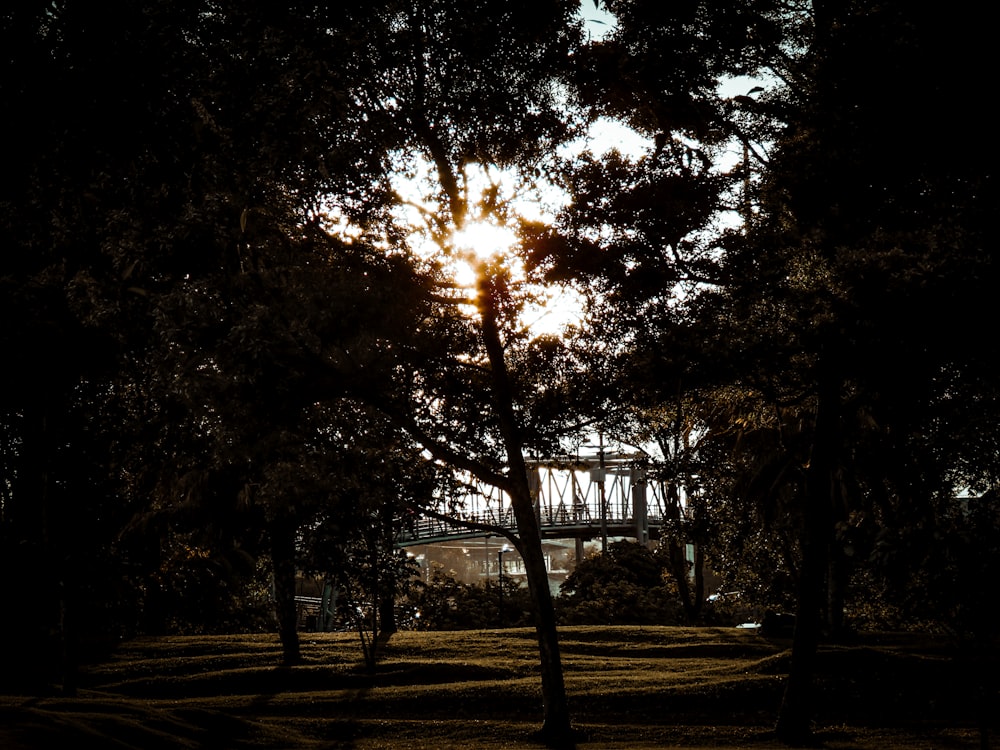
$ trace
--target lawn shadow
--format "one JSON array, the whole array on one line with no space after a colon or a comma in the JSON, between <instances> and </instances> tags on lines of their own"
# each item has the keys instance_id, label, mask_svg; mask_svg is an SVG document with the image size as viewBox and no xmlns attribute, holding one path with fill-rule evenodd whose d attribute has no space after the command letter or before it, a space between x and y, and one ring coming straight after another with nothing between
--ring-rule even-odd
<instances>
[{"instance_id":1,"label":"lawn shadow","mask_svg":"<svg viewBox=\"0 0 1000 750\"><path fill-rule=\"evenodd\" d=\"M371 648L371 655L364 654L354 670L355 676L360 678L363 673L365 678L348 680L349 688L343 683L339 685L328 685L327 689L343 689L344 703L348 705L363 701L377 685L378 665L395 631L383 632L379 633ZM302 687L303 680L296 679L296 671L301 672L304 664L300 663L293 665L278 664L270 673L273 679L267 680L273 689L258 694L250 703L250 711L261 711L272 704L281 695ZM348 716L331 724L336 728L336 738L328 738L336 742L335 748L346 750L357 747L357 739L364 735L363 723Z\"/></svg>"}]
</instances>

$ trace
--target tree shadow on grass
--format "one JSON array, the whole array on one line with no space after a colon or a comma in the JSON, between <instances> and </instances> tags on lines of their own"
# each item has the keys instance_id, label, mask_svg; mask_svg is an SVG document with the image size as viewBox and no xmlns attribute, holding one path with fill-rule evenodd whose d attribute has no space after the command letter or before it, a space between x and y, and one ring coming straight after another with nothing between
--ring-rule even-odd
<instances>
[{"instance_id":1,"label":"tree shadow on grass","mask_svg":"<svg viewBox=\"0 0 1000 750\"><path fill-rule=\"evenodd\" d=\"M307 684L311 689L344 690L344 705L356 704L364 700L377 685L378 674L378 664L386 649L393 633L381 632L373 644L371 657L361 659L355 670L348 674L339 676L335 681L329 680L330 675L320 676L315 684L311 678L302 678L304 664L276 666L271 672L273 690L257 695L250 704L250 711L261 711L274 704L279 695L300 689ZM342 750L355 749L357 740L365 735L363 722L349 717L341 717L325 722L326 726L324 741L337 743L331 746Z\"/></svg>"}]
</instances>

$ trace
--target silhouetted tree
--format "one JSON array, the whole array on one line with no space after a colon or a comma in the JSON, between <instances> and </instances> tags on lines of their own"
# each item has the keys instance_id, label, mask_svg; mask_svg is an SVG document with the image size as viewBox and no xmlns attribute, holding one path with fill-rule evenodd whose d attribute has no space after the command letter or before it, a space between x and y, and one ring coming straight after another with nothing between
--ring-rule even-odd
<instances>
[{"instance_id":1,"label":"silhouetted tree","mask_svg":"<svg viewBox=\"0 0 1000 750\"><path fill-rule=\"evenodd\" d=\"M824 613L835 627L841 607L847 542L841 531L858 518L890 520L874 508L895 508L907 498L919 503L954 484L957 472L984 481L995 470L982 441L956 450L953 431L961 421L951 395L976 382L989 345L973 334L996 270L990 253L994 160L975 155L987 117L965 71L985 69L986 42L961 30L982 25L979 14L966 5L947 20L904 4L801 3L682 4L667 11L643 2L605 2L618 19L616 30L581 56L579 86L596 112L620 118L650 137L649 154L631 163L615 153L584 165L570 176L574 200L559 229L540 244L539 261L558 275L586 278L595 292L592 309L620 347L629 377L621 394L637 393L644 403L675 404L678 391L703 400L740 392L751 410L725 425L705 420L695 429L728 433L743 456L720 487L742 488L773 508L787 508L792 533L789 560L798 591L792 671L777 725L781 738L796 743L809 738L809 676ZM970 135L953 149L929 148L962 112ZM754 75L745 94L728 97L719 91L723 77ZM733 168L720 167L726 142L744 158ZM864 456L869 449L881 458L881 467Z\"/></svg>"}]
</instances>

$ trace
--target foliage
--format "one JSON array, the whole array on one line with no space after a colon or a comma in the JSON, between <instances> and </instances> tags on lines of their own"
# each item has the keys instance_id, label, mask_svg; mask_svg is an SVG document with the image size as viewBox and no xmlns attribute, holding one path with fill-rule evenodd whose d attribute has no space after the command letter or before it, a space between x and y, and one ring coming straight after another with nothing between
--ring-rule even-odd
<instances>
[{"instance_id":1,"label":"foliage","mask_svg":"<svg viewBox=\"0 0 1000 750\"><path fill-rule=\"evenodd\" d=\"M334 5L113 0L102 15L74 3L27 0L0 12L0 94L14 147L0 182L0 309L5 367L0 374L0 580L19 616L3 620L5 678L37 686L57 678L72 692L75 653L132 632L243 627L262 601L259 562L271 561L285 656L298 655L289 588L296 563L340 581L377 636L376 609L403 591L407 570L391 541L412 510L448 507L448 486L470 474L506 490L516 510L533 605L503 589L511 622L530 609L538 627L546 705L560 743L569 738L552 610L523 463L525 451L552 454L585 423L658 450L652 473L670 488L673 552L689 540L747 601L800 610L792 670L801 678L817 645L820 616L832 632L864 600L869 621L930 621L914 591L959 633L994 636L992 600L976 586L995 572L995 491L1000 468L996 341L980 333L993 314L997 201L990 104L975 73L989 68L991 22L984 9L964 4L945 16L912 3L597 2L617 18L608 35L585 45L571 0L531 4L492 0ZM663 560L628 559L624 548L585 565L567 595L574 617L671 618L682 600L689 618L702 597L676 553L668 561L677 596L662 584ZM541 283L576 285L588 302L588 320L563 337L535 337L522 321ZM476 289L463 289L447 274L467 253L455 236L477 220L518 228L517 258L476 262ZM597 118L617 118L649 138L647 154L567 154L561 149ZM559 182L571 200L556 225L517 219L513 200ZM436 621L461 622L448 600L489 595L435 579L420 591ZM724 93L722 83L750 75L745 94ZM787 738L808 726L800 704ZM959 507L953 498L966 489L979 499Z\"/></svg>"},{"instance_id":2,"label":"foliage","mask_svg":"<svg viewBox=\"0 0 1000 750\"><path fill-rule=\"evenodd\" d=\"M679 624L685 620L680 600L669 576L669 564L662 552L656 552L630 541L618 541L610 544L605 552L593 555L580 562L560 586L559 613L562 622L568 624Z\"/></svg>"},{"instance_id":3,"label":"foliage","mask_svg":"<svg viewBox=\"0 0 1000 750\"><path fill-rule=\"evenodd\" d=\"M181 635L265 632L273 628L273 603L271 599L267 560L256 561L244 552L235 549L225 556L215 551L189 546L183 538L172 541L170 554L164 556L159 571L140 579L139 610L136 632L151 635Z\"/></svg>"},{"instance_id":4,"label":"foliage","mask_svg":"<svg viewBox=\"0 0 1000 750\"><path fill-rule=\"evenodd\" d=\"M936 516L927 518L918 526L887 530L877 540L875 552L876 569L888 600L896 603L910 619L944 626L960 640L989 644L998 633L998 603L990 586L1000 564L1000 511L995 493L991 492L981 496L947 500L941 503Z\"/></svg>"},{"instance_id":5,"label":"foliage","mask_svg":"<svg viewBox=\"0 0 1000 750\"><path fill-rule=\"evenodd\" d=\"M396 544L397 535L415 508L428 504L436 492L436 475L432 466L404 444L391 445L392 433L379 432L375 435L358 434L352 448L357 454L352 464L355 471L342 473L337 489L331 492L322 508L304 523L299 544L299 566L308 573L319 576L338 590L341 612L349 626L358 632L368 668L374 672L380 641L397 630L396 603L410 588L415 565ZM382 441L377 449L366 445L365 440L374 438Z\"/></svg>"},{"instance_id":6,"label":"foliage","mask_svg":"<svg viewBox=\"0 0 1000 750\"><path fill-rule=\"evenodd\" d=\"M532 623L532 603L528 592L508 576L504 577L501 590L496 582L489 581L483 584L463 583L443 569L435 568L430 572L428 581L416 581L403 600L403 605L409 615L409 628L420 630L461 630L523 626Z\"/></svg>"},{"instance_id":7,"label":"foliage","mask_svg":"<svg viewBox=\"0 0 1000 750\"><path fill-rule=\"evenodd\" d=\"M882 524L896 527L934 516L934 497L953 495L963 484L989 488L996 461L994 426L960 448L953 438L969 420L948 407L966 382L992 414L992 388L979 389L981 360L992 344L964 339L988 313L979 306L981 284L995 278L995 221L986 220L995 188L995 161L976 158L968 144L983 142L984 99L968 89L967 70L983 69L988 45L968 39L960 28L970 20L942 23L908 3L738 3L723 9L696 1L662 14L648 2L605 2L617 17L617 28L582 57L580 88L597 110L633 124L652 137L648 154L630 161L615 154L583 165L569 183L574 200L538 258L558 275L593 280L592 312L618 345L606 401L620 400L641 414L691 405L671 426L678 444L694 430L700 437L683 476L711 518L713 563L760 598L785 598L790 582L798 607L793 678L779 726L782 738L800 740L809 730L803 707L822 614L829 629L839 630L849 581ZM967 114L972 138L947 155L928 146L950 128L938 118L942 112ZM718 86L722 77L755 75L754 90L727 99ZM726 142L744 158L731 167L722 160Z\"/></svg>"},{"instance_id":8,"label":"foliage","mask_svg":"<svg viewBox=\"0 0 1000 750\"><path fill-rule=\"evenodd\" d=\"M131 514L147 512L149 494L181 462L180 483L190 485L206 435L179 434L192 424L205 428L205 414L188 421L162 391L178 387L177 372L211 374L202 350L180 349L175 332L196 320L195 332L215 334L242 314L216 316L205 300L222 301L237 285L225 283L292 238L312 207L321 177L315 149L333 151L329 102L303 102L287 81L301 79L302 55L289 55L289 42L302 52L304 39L323 40L319 27L252 5L229 10L197 4L158 3L140 8L117 2L100 21L67 3L28 3L4 12L2 33L10 51L2 74L4 106L22 112L16 136L22 145L5 176L2 193L4 262L0 275L7 318L26 322L16 334L4 332L2 344L12 359L33 365L4 371L3 429L11 435L4 454L4 484L11 488L4 503L5 572L27 566L40 571L45 599L19 585L14 589L32 615L9 625L71 641L68 622L86 628L90 617L60 618L56 609L78 610L94 554L122 555L128 545L112 548ZM204 494L220 499L218 520L240 490L239 464L229 457ZM163 367L164 351L181 363L180 367ZM56 654L69 651L55 644L37 644ZM19 510L37 507L38 517Z\"/></svg>"}]
</instances>

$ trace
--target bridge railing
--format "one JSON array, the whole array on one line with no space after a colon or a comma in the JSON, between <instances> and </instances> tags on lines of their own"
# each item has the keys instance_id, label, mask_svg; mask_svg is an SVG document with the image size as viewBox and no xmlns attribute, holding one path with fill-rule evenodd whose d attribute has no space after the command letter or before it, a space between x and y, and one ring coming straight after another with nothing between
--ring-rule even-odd
<instances>
[{"instance_id":1,"label":"bridge railing","mask_svg":"<svg viewBox=\"0 0 1000 750\"><path fill-rule=\"evenodd\" d=\"M589 527L619 527L636 526L641 536L641 529L661 525L667 514L668 505L663 487L657 483L647 482L643 471L633 466L619 465L604 468L600 473L583 471L578 468L533 466L529 478L537 518L544 534L551 536L561 528L576 528L577 534ZM470 491L458 503L459 508L452 521L424 515L415 519L401 537L403 543L416 544L423 540L459 536L482 536L488 532L463 525L462 521L514 530L516 526L509 500L497 487L470 483Z\"/></svg>"}]
</instances>

